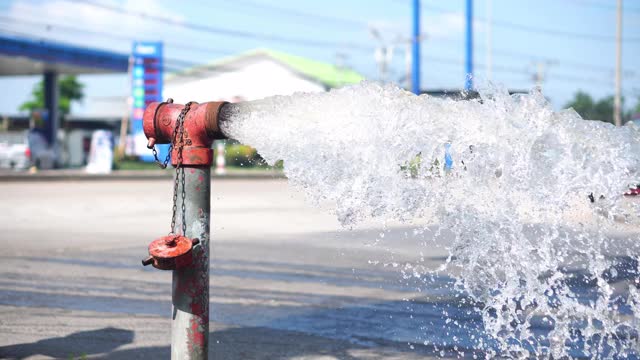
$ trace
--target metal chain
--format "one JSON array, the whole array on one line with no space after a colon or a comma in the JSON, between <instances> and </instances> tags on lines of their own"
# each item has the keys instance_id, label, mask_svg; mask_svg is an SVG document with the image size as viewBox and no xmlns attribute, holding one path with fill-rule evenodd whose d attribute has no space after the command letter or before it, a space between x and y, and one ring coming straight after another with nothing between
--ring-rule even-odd
<instances>
[{"instance_id":1,"label":"metal chain","mask_svg":"<svg viewBox=\"0 0 640 360\"><path fill-rule=\"evenodd\" d=\"M185 144L184 137L184 118L190 109L191 105L196 102L188 102L183 108L176 121L175 127L172 136L172 141L169 147L167 155L163 163L159 160L157 151L154 144L152 151L156 164L165 170L170 160L173 148L177 146L177 155L176 174L174 182L173 195L173 201L171 227L169 235L174 234L174 231L176 219L178 192L179 185L182 185L181 195L182 199L181 206L182 224L181 228L183 236L186 236L186 207L185 203L186 197L185 183L186 185L184 167L182 166L183 158L183 149ZM173 103L173 99L169 98L166 102L161 103L158 108L164 104L169 103Z\"/></svg>"},{"instance_id":2,"label":"metal chain","mask_svg":"<svg viewBox=\"0 0 640 360\"><path fill-rule=\"evenodd\" d=\"M162 169L166 169L170 160L172 151L174 145L173 140L168 148L168 152L164 161L162 163L158 157L158 154L155 145L155 143L151 149L155 159L155 163ZM168 98L167 101L161 103L156 109L156 114L154 114L154 118L157 114L157 112L160 107L165 104L171 104L175 101L171 98ZM175 139L178 131L178 127L177 124L171 139Z\"/></svg>"},{"instance_id":3,"label":"metal chain","mask_svg":"<svg viewBox=\"0 0 640 360\"><path fill-rule=\"evenodd\" d=\"M182 110L176 121L175 127L173 132L172 141L169 147L169 151L164 162L160 162L157 155L157 152L154 145L152 150L157 163L161 168L166 168L170 159L174 147L176 147L177 153L176 170L176 174L174 182L173 195L172 217L169 235L174 234L174 231L176 219L178 192L179 185L182 185L181 198L182 196L181 209L182 221L181 228L183 236L186 236L186 210L185 199L186 201L185 178L184 168L182 165L183 160L184 136L184 118L190 109L191 105L195 102L188 102ZM173 102L170 98L167 102L171 103Z\"/></svg>"},{"instance_id":4,"label":"metal chain","mask_svg":"<svg viewBox=\"0 0 640 360\"><path fill-rule=\"evenodd\" d=\"M183 149L185 144L184 137L184 118L188 112L191 106L195 102L187 102L176 120L176 127L174 131L173 147L177 146L177 156L176 173L174 185L173 205L171 229L171 233L173 233L175 226L175 222L177 207L177 202L179 182L182 188L181 195L182 199L181 203L182 227L181 225L182 235L186 237L186 204L185 206L186 195L185 184L186 186L184 167L182 166L183 158Z\"/></svg>"},{"instance_id":5,"label":"metal chain","mask_svg":"<svg viewBox=\"0 0 640 360\"><path fill-rule=\"evenodd\" d=\"M155 163L162 169L166 169L167 166L170 159L170 155L172 150L172 145L170 145L168 151L169 151L163 163L159 160L157 151L154 144L152 148L152 152L155 159Z\"/></svg>"}]
</instances>

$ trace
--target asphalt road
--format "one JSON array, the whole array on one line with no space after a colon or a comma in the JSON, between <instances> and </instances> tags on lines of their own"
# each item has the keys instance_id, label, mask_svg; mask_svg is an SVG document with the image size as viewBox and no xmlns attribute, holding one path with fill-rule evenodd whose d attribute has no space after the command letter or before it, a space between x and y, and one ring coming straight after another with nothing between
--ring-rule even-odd
<instances>
[{"instance_id":1,"label":"asphalt road","mask_svg":"<svg viewBox=\"0 0 640 360\"><path fill-rule=\"evenodd\" d=\"M355 229L342 229L328 210L311 207L281 179L215 179L212 188L211 296L210 359L424 359L436 356L472 358L471 339L485 338L479 316L450 290L453 279L447 275L418 278L402 275L417 265L435 270L446 258L446 251L413 235L412 228L390 223L383 231L378 223L363 224ZM172 182L166 178L148 180L0 182L0 246L0 358L21 359L59 358L158 359L170 357L171 273L140 266L140 260L147 255L147 243L169 231ZM613 247L611 257L637 243L638 226L629 224L626 240ZM619 283L627 287L627 278Z\"/></svg>"},{"instance_id":2,"label":"asphalt road","mask_svg":"<svg viewBox=\"0 0 640 360\"><path fill-rule=\"evenodd\" d=\"M373 223L350 230L342 229L330 212L307 205L302 196L289 190L285 180L215 180L212 189L212 251L210 359L423 359L438 354L457 356L450 344L439 347L422 345L425 340L443 340L441 330L445 325L441 312L451 305L445 288L452 280L446 276L430 279L432 286L405 281L397 267L422 257L424 265L435 266L443 261L445 252L434 249L425 254L417 241L403 235L408 229L390 226L384 241L374 242L382 230ZM170 340L171 274L139 265L151 240L168 232L170 219L171 181L160 179L141 181L95 181L1 182L0 222L2 226L0 272L0 358L168 358Z\"/></svg>"}]
</instances>

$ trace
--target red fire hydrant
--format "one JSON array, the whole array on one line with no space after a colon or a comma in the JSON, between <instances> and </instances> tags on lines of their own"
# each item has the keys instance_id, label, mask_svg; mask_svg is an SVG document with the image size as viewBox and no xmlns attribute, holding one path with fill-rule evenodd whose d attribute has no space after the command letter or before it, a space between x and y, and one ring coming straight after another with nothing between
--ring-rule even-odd
<instances>
[{"instance_id":1,"label":"red fire hydrant","mask_svg":"<svg viewBox=\"0 0 640 360\"><path fill-rule=\"evenodd\" d=\"M210 216L210 171L213 160L212 141L227 138L220 130L221 110L225 102L190 103L188 106L176 104L171 101L150 104L145 111L143 117L144 132L148 139L148 147L153 148L155 144L163 144L172 143L171 163L179 169L176 173L174 192L174 204L171 234L152 242L149 248L149 257L142 264L152 264L159 269L173 269L173 284L172 301L173 305L171 359L206 359L208 355L209 317L209 260ZM175 215L177 211L181 212L181 219Z\"/></svg>"}]
</instances>

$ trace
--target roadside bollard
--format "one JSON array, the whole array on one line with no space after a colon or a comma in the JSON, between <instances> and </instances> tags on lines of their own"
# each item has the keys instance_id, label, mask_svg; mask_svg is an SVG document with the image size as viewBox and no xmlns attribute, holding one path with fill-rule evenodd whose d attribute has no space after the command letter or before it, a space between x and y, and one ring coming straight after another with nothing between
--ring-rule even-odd
<instances>
[{"instance_id":1,"label":"roadside bollard","mask_svg":"<svg viewBox=\"0 0 640 360\"><path fill-rule=\"evenodd\" d=\"M170 156L172 165L177 169L174 180L173 212L170 233L155 240L149 246L149 257L143 260L143 265L152 265L158 269L173 270L172 303L172 325L171 358L176 360L189 359L208 359L209 313L209 263L211 166L213 162L213 152L211 147L214 140L227 138L219 129L220 110L226 103L222 102L174 104L170 98L167 102L151 103L146 109L143 116L143 125L145 134L149 140L148 147L153 150L157 163L166 167L169 157L163 163L156 157L155 144L171 144Z\"/></svg>"}]
</instances>

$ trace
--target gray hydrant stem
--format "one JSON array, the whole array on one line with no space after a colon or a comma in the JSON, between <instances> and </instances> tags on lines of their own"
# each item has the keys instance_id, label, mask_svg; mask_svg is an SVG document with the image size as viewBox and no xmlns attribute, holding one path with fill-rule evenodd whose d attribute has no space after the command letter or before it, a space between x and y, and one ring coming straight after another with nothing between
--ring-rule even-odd
<instances>
[{"instance_id":1,"label":"gray hydrant stem","mask_svg":"<svg viewBox=\"0 0 640 360\"><path fill-rule=\"evenodd\" d=\"M193 248L193 262L189 266L173 271L172 304L172 324L171 359L177 360L190 359L208 359L209 319L209 260L210 222L210 195L211 179L209 166L188 166L184 168L185 178L185 208L186 236L191 239L198 238L200 243ZM181 234L182 217L178 215L173 233ZM179 195L176 209L181 209L183 198ZM178 194L182 192L182 184L179 184ZM178 172L175 176L180 176Z\"/></svg>"}]
</instances>

